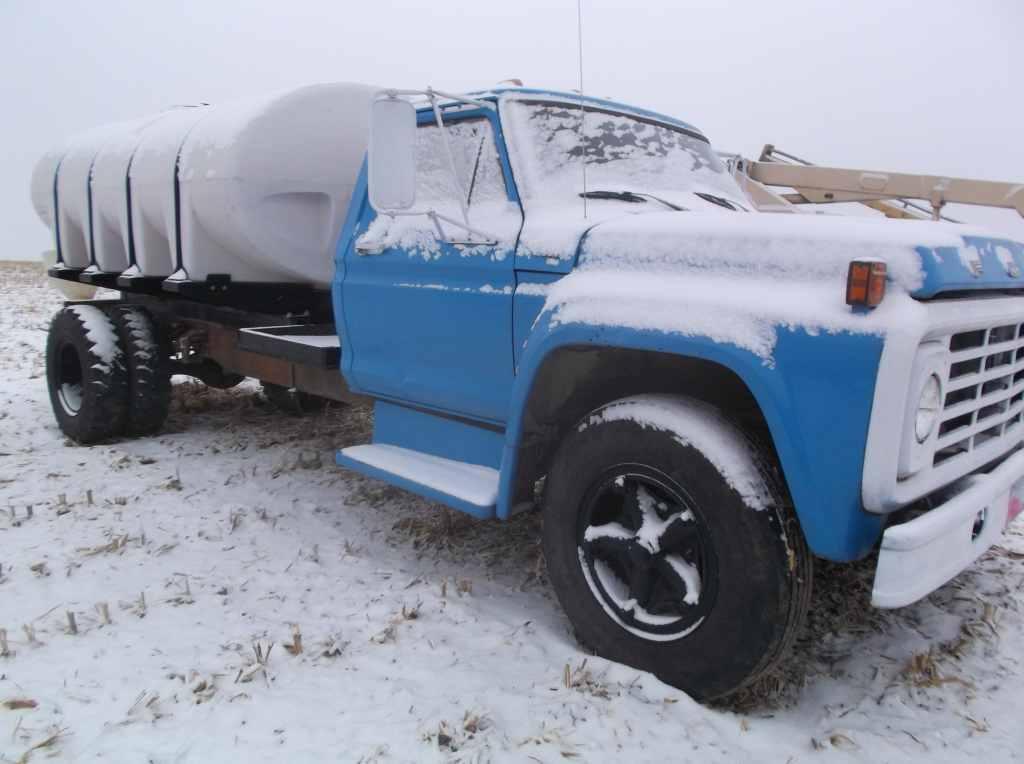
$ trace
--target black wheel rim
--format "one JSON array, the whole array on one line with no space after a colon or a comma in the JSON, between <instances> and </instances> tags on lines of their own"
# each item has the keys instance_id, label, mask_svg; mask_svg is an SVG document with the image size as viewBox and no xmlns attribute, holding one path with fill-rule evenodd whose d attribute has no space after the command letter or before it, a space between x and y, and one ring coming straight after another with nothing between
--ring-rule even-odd
<instances>
[{"instance_id":1,"label":"black wheel rim","mask_svg":"<svg viewBox=\"0 0 1024 764\"><path fill-rule=\"evenodd\" d=\"M598 479L584 497L577 532L578 553L583 572L594 595L608 615L633 634L652 641L666 641L682 638L698 628L713 606L718 584L717 564L707 529L697 506L680 485L659 470L643 465L630 464L610 468Z\"/></svg>"},{"instance_id":2,"label":"black wheel rim","mask_svg":"<svg viewBox=\"0 0 1024 764\"><path fill-rule=\"evenodd\" d=\"M57 355L57 374L56 387L59 401L62 408L68 416L76 416L82 407L83 391L83 373L81 361L77 350L72 344L64 343L59 347Z\"/></svg>"}]
</instances>

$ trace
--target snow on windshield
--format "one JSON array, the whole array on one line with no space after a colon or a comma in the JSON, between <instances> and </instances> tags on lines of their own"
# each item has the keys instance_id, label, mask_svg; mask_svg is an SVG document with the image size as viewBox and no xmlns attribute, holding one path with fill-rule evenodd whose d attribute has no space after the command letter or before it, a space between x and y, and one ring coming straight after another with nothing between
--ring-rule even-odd
<instances>
[{"instance_id":1,"label":"snow on windshield","mask_svg":"<svg viewBox=\"0 0 1024 764\"><path fill-rule=\"evenodd\" d=\"M644 117L634 116L586 105L538 100L508 100L502 113L512 126L510 141L516 144L516 174L520 195L525 199L576 198L583 189L584 158L586 163L586 188L591 191L628 191L652 193L678 200L681 193L696 191L722 195L734 200L744 200L743 195L708 142L695 133Z\"/></svg>"},{"instance_id":2,"label":"snow on windshield","mask_svg":"<svg viewBox=\"0 0 1024 764\"><path fill-rule=\"evenodd\" d=\"M506 195L501 167L489 121L483 118L456 121L446 126L461 191L471 208L490 202L505 202ZM417 185L416 196L418 204L459 216L459 191L452 176L442 134L437 125L425 125L417 129L415 153L417 168Z\"/></svg>"}]
</instances>

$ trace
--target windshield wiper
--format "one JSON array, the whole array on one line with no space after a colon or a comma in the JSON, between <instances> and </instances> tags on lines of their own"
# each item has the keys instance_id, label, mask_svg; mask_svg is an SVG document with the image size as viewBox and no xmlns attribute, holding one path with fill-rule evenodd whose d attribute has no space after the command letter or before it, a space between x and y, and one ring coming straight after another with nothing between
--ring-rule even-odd
<instances>
[{"instance_id":1,"label":"windshield wiper","mask_svg":"<svg viewBox=\"0 0 1024 764\"><path fill-rule=\"evenodd\" d=\"M587 199L599 199L625 201L631 203L646 203L648 199L652 199L676 211L687 211L687 209L672 203L666 200L651 194L643 193L637 193L629 191L618 191L597 190L593 191L580 192L579 197Z\"/></svg>"},{"instance_id":2,"label":"windshield wiper","mask_svg":"<svg viewBox=\"0 0 1024 764\"><path fill-rule=\"evenodd\" d=\"M615 200L633 203L646 203L647 199L637 194L627 191L616 191L597 190L593 191L587 191L579 193L580 198L591 199Z\"/></svg>"},{"instance_id":3,"label":"windshield wiper","mask_svg":"<svg viewBox=\"0 0 1024 764\"><path fill-rule=\"evenodd\" d=\"M739 205L725 198L708 193L702 192L694 192L695 195L711 203L733 211L742 210L747 211Z\"/></svg>"}]
</instances>

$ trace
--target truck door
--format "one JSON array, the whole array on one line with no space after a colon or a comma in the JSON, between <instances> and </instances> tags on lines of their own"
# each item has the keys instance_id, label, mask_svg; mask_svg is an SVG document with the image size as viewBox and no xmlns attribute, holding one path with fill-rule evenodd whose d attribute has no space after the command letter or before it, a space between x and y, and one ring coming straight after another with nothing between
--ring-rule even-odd
<instances>
[{"instance_id":1,"label":"truck door","mask_svg":"<svg viewBox=\"0 0 1024 764\"><path fill-rule=\"evenodd\" d=\"M504 421L513 378L512 308L515 285L514 250L523 217L510 175L499 125L493 113L476 108L455 115L445 114L445 125L459 183L454 182L441 131L430 112L422 114L417 132L417 209L433 209L451 218L461 219L458 188L465 192L472 227L487 235L490 244L473 244L467 231L424 215L375 218L369 207L345 256L345 273L342 288L346 351L346 374L351 384L365 393L500 423Z\"/></svg>"}]
</instances>

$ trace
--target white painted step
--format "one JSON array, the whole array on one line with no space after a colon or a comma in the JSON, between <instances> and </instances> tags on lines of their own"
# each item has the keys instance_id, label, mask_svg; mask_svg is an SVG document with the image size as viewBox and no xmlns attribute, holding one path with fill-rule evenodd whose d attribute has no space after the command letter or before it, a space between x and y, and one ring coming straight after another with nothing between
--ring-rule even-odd
<instances>
[{"instance_id":1,"label":"white painted step","mask_svg":"<svg viewBox=\"0 0 1024 764\"><path fill-rule=\"evenodd\" d=\"M339 464L387 481L450 504L478 516L493 517L497 501L500 473L492 468L444 458L388 444L373 444L353 446L340 450L337 460Z\"/></svg>"}]
</instances>

